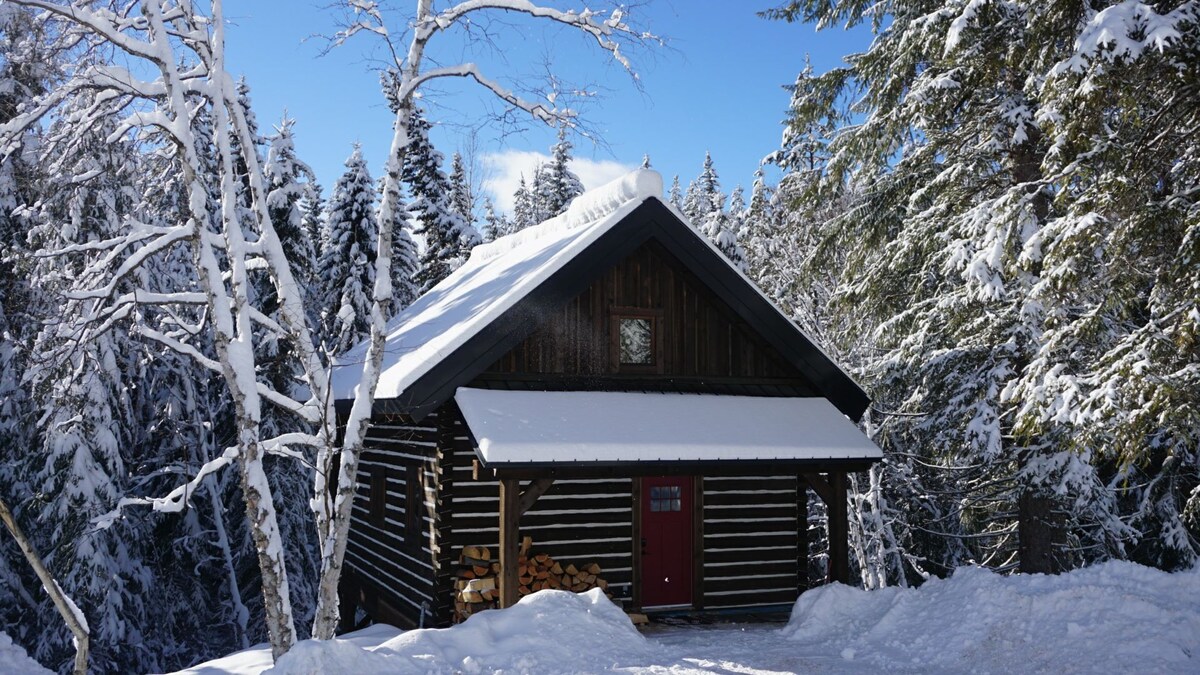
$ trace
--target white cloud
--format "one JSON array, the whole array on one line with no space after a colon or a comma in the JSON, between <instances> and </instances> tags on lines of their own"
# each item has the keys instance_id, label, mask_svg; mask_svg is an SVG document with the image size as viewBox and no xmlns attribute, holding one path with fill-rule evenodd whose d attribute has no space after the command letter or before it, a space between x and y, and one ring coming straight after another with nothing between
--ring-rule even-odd
<instances>
[{"instance_id":1,"label":"white cloud","mask_svg":"<svg viewBox=\"0 0 1200 675\"><path fill-rule=\"evenodd\" d=\"M480 161L484 174L482 189L490 197L498 212L512 214L513 197L522 175L528 185L531 181L537 165L550 161L550 157L542 152L507 150L499 153L488 153L481 156ZM578 175L585 189L591 189L604 184L634 169L637 165L629 165L610 160L594 160L583 158L572 158L569 164L570 169Z\"/></svg>"}]
</instances>

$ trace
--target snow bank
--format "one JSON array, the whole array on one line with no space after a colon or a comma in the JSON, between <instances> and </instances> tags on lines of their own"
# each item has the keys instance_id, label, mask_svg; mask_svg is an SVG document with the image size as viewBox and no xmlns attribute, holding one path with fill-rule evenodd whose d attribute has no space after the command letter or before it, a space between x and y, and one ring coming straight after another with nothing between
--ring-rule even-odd
<instances>
[{"instance_id":1,"label":"snow bank","mask_svg":"<svg viewBox=\"0 0 1200 675\"><path fill-rule=\"evenodd\" d=\"M29 657L21 647L14 644L7 634L0 632L0 675L53 675L52 671L46 669Z\"/></svg>"},{"instance_id":2,"label":"snow bank","mask_svg":"<svg viewBox=\"0 0 1200 675\"><path fill-rule=\"evenodd\" d=\"M378 651L392 653L421 671L479 673L507 672L532 673L596 672L633 659L650 658L652 651L625 614L597 588L582 594L553 590L541 591L522 598L512 609L476 613L461 625L448 629L430 629L407 632L381 645Z\"/></svg>"},{"instance_id":3,"label":"snow bank","mask_svg":"<svg viewBox=\"0 0 1200 675\"><path fill-rule=\"evenodd\" d=\"M584 594L548 590L529 595L510 609L478 613L460 625L445 629L426 629L406 632L378 644L369 650L356 645L353 640L307 641L299 643L266 672L272 675L313 675L336 672L369 675L388 673L547 673L592 672L609 669L632 659L648 660L653 654L626 615L597 588Z\"/></svg>"},{"instance_id":4,"label":"snow bank","mask_svg":"<svg viewBox=\"0 0 1200 675\"><path fill-rule=\"evenodd\" d=\"M886 589L868 592L842 585L831 585L808 592L797 600L784 635L794 641L796 649L838 653L844 660L888 670L1006 672L1200 672L1200 570L1171 574L1125 562L1111 562L1058 576L1033 575L1001 576L980 568L961 568L948 580L932 580L918 589Z\"/></svg>"}]
</instances>

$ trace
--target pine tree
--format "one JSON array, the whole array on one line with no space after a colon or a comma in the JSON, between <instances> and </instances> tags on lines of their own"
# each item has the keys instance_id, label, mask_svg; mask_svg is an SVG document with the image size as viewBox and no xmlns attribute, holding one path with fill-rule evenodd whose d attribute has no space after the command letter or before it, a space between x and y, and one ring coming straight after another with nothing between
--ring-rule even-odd
<instances>
[{"instance_id":1,"label":"pine tree","mask_svg":"<svg viewBox=\"0 0 1200 675\"><path fill-rule=\"evenodd\" d=\"M543 219L548 219L565 212L571 201L584 191L581 180L569 167L573 146L567 137L565 127L560 127L556 144L551 149L551 159L546 166L543 177L546 185L543 213Z\"/></svg>"},{"instance_id":2,"label":"pine tree","mask_svg":"<svg viewBox=\"0 0 1200 675\"><path fill-rule=\"evenodd\" d=\"M346 171L337 182L328 203L319 269L325 310L322 319L325 346L334 353L345 351L363 339L368 331L371 293L374 285L374 262L376 255L375 188L359 146L355 144L353 152L345 163Z\"/></svg>"},{"instance_id":3,"label":"pine tree","mask_svg":"<svg viewBox=\"0 0 1200 675\"><path fill-rule=\"evenodd\" d=\"M292 268L292 272L308 307L316 303L316 247L303 223L301 203L309 188L301 177L311 176L312 171L296 157L292 132L294 121L285 116L271 139L263 174L268 184L267 207L272 224ZM257 342L257 360L260 366L260 375L278 391L289 392L298 374L289 345L280 343L280 336L264 337ZM273 279L264 274L255 278L260 311L277 320L279 304Z\"/></svg>"},{"instance_id":4,"label":"pine tree","mask_svg":"<svg viewBox=\"0 0 1200 675\"><path fill-rule=\"evenodd\" d=\"M509 233L519 231L537 223L535 219L535 206L533 197L522 174L520 178L518 187L514 194L514 204Z\"/></svg>"},{"instance_id":5,"label":"pine tree","mask_svg":"<svg viewBox=\"0 0 1200 675\"><path fill-rule=\"evenodd\" d=\"M677 173L672 180L668 195L668 202L682 213L683 207L683 197L680 182Z\"/></svg>"},{"instance_id":6,"label":"pine tree","mask_svg":"<svg viewBox=\"0 0 1200 675\"><path fill-rule=\"evenodd\" d=\"M697 226L705 222L714 209L714 205L723 205L724 200L717 201L717 197L721 192L718 177L710 153L706 152L701 174L693 181L689 185L682 203L682 211L692 224Z\"/></svg>"},{"instance_id":7,"label":"pine tree","mask_svg":"<svg viewBox=\"0 0 1200 675\"><path fill-rule=\"evenodd\" d=\"M388 316L394 316L407 307L419 296L419 290L416 284L415 278L419 270L419 258L416 245L411 235L411 223L401 195L397 194L393 196L397 205L396 213L399 217L394 223L381 223L380 227L391 226L393 235L391 271L392 303ZM380 193L386 188L387 182L380 180L378 189Z\"/></svg>"},{"instance_id":8,"label":"pine tree","mask_svg":"<svg viewBox=\"0 0 1200 675\"><path fill-rule=\"evenodd\" d=\"M412 198L410 210L416 223L414 233L421 236L425 243L420 269L415 278L418 287L422 293L438 283L465 262L471 248L480 242L478 233L454 211L449 202L450 189L447 178L441 168L443 155L433 147L428 136L430 126L419 110L414 110L410 131L410 144L407 150L403 170L403 180L409 187Z\"/></svg>"},{"instance_id":9,"label":"pine tree","mask_svg":"<svg viewBox=\"0 0 1200 675\"><path fill-rule=\"evenodd\" d=\"M460 153L456 152L452 155L451 168L449 179L450 193L449 200L452 211L466 224L473 226L475 221L474 211L475 207L475 196Z\"/></svg>"},{"instance_id":10,"label":"pine tree","mask_svg":"<svg viewBox=\"0 0 1200 675\"><path fill-rule=\"evenodd\" d=\"M101 254L73 257L72 261L41 257L33 267L33 286L42 290L48 318L35 339L29 373L34 399L39 408L38 445L26 459L38 494L37 519L47 525L35 533L41 550L57 550L49 564L59 583L90 617L93 667L102 671L126 670L138 663L138 654L125 654L119 645L142 642L143 588L153 577L141 559L148 532L143 522L125 522L120 530L94 531L90 521L109 512L130 489L126 461L142 459L124 451L140 447L130 392L136 388L136 346L129 338L129 330L110 330L80 341L76 321L100 322L91 313L91 304L66 295L88 279L88 265ZM68 121L83 111L105 105L88 97L69 100L61 118L50 127L42 158L47 173L58 177L38 202L30 243L47 252L104 240L117 235L133 210L138 161L129 142L108 140L117 123L108 116L79 134ZM71 660L74 650L62 634L51 631L34 652L38 659L51 664Z\"/></svg>"},{"instance_id":11,"label":"pine tree","mask_svg":"<svg viewBox=\"0 0 1200 675\"><path fill-rule=\"evenodd\" d=\"M489 198L485 198L484 207L484 228L483 239L488 242L492 241L509 233L511 229L511 225L507 218L501 214L497 214L493 204Z\"/></svg>"},{"instance_id":12,"label":"pine tree","mask_svg":"<svg viewBox=\"0 0 1200 675\"><path fill-rule=\"evenodd\" d=\"M1196 560L1200 530L1186 514L1200 509L1197 481L1178 472L1196 472L1196 453L1177 453L1195 433L1195 381L1179 374L1195 363L1195 314L1196 254L1196 172L1190 171L1199 88L1182 85L1165 97L1149 82L1190 81L1186 64L1196 55L1199 28L1187 12L1069 10L1042 3L931 6L902 1L889 6L889 24L850 67L799 79L793 99L791 166L803 166L827 121L847 119L842 106L853 89L858 118L827 141L829 161L799 201L810 210L844 187L847 175L861 188L860 201L821 224L812 260L840 259L843 310L880 323L876 336L885 353L870 366L879 407L903 413L884 418L876 436L899 457L892 504L902 514L936 514L938 537L909 533L908 551L942 566L968 559L1031 571L1052 571L1105 556L1130 556L1170 568ZM771 12L782 18L850 25L868 19L861 3L805 1ZM1162 146L1140 146L1146 138L1162 139Z\"/></svg>"}]
</instances>

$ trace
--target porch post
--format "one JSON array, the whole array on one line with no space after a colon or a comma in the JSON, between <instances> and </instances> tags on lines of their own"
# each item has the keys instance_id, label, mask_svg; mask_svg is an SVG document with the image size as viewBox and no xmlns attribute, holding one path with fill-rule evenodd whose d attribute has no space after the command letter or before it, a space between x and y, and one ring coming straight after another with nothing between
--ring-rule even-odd
<instances>
[{"instance_id":1,"label":"porch post","mask_svg":"<svg viewBox=\"0 0 1200 675\"><path fill-rule=\"evenodd\" d=\"M499 491L500 506L499 510L500 584L500 608L514 606L518 600L518 557L519 535L518 530L520 511L520 485L518 480L505 478L500 480Z\"/></svg>"},{"instance_id":2,"label":"porch post","mask_svg":"<svg viewBox=\"0 0 1200 675\"><path fill-rule=\"evenodd\" d=\"M829 522L829 547L830 581L849 584L848 524L847 501L847 477L845 472L831 472L829 476L832 493L828 506Z\"/></svg>"}]
</instances>

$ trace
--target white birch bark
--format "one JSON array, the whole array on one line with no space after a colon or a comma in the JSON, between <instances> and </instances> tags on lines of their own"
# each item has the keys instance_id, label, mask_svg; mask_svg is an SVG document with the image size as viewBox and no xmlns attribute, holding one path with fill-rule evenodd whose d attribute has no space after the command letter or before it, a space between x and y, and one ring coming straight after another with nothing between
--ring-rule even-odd
<instances>
[{"instance_id":1,"label":"white birch bark","mask_svg":"<svg viewBox=\"0 0 1200 675\"><path fill-rule=\"evenodd\" d=\"M87 671L89 640L89 628L79 608L66 595L50 573L15 519L4 500L0 498L0 518L14 538L73 635L76 652L73 667L74 675L86 675Z\"/></svg>"}]
</instances>

